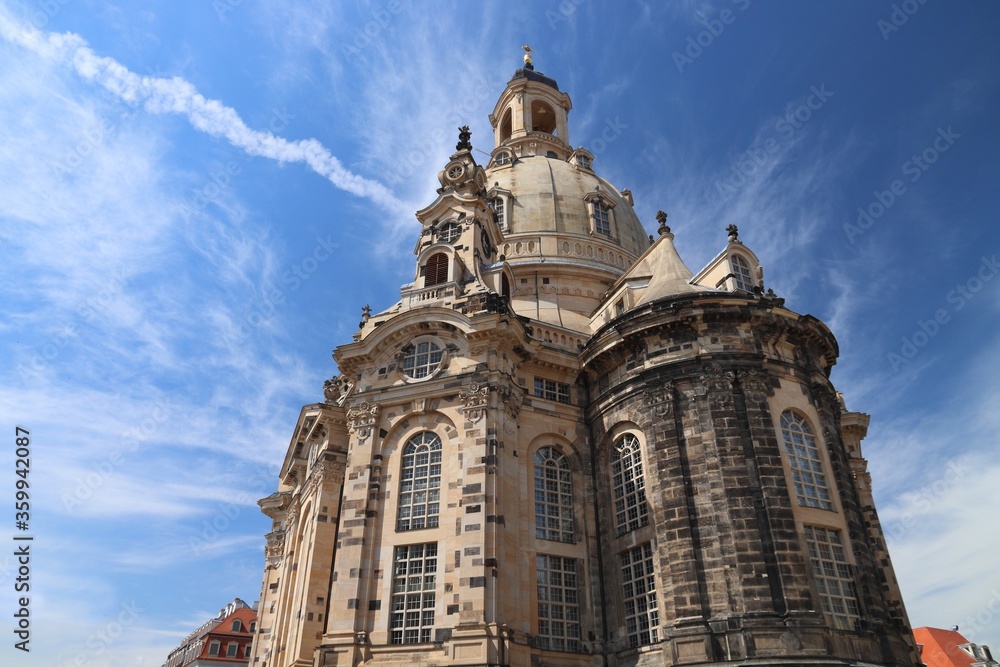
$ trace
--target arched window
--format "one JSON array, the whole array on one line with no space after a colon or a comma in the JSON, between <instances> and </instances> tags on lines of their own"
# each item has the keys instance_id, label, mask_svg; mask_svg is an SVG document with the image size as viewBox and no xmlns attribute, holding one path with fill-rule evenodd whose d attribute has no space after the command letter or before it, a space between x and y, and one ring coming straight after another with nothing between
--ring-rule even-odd
<instances>
[{"instance_id":1,"label":"arched window","mask_svg":"<svg viewBox=\"0 0 1000 667\"><path fill-rule=\"evenodd\" d=\"M423 432L411 438L407 443L403 452L397 522L397 530L405 530L437 527L439 518L442 450L440 437L431 432Z\"/></svg>"},{"instance_id":2,"label":"arched window","mask_svg":"<svg viewBox=\"0 0 1000 667\"><path fill-rule=\"evenodd\" d=\"M509 300L511 297L511 292L509 279L508 279L506 274L501 274L501 295Z\"/></svg>"},{"instance_id":3,"label":"arched window","mask_svg":"<svg viewBox=\"0 0 1000 667\"><path fill-rule=\"evenodd\" d=\"M801 506L813 507L829 510L833 508L821 458L812 430L805 418L790 410L786 410L781 415L780 422L782 435L798 501Z\"/></svg>"},{"instance_id":4,"label":"arched window","mask_svg":"<svg viewBox=\"0 0 1000 667\"><path fill-rule=\"evenodd\" d=\"M539 100L534 100L531 105L532 130L554 135L556 134L556 116L551 106L544 102Z\"/></svg>"},{"instance_id":5,"label":"arched window","mask_svg":"<svg viewBox=\"0 0 1000 667\"><path fill-rule=\"evenodd\" d=\"M495 160L495 165L500 166L506 165L510 164L512 160L511 155L508 151L504 150L497 154Z\"/></svg>"},{"instance_id":6,"label":"arched window","mask_svg":"<svg viewBox=\"0 0 1000 667\"><path fill-rule=\"evenodd\" d=\"M511 138L512 132L512 113L510 108L508 108L503 115L500 127L500 144Z\"/></svg>"},{"instance_id":7,"label":"arched window","mask_svg":"<svg viewBox=\"0 0 1000 667\"><path fill-rule=\"evenodd\" d=\"M242 623L239 619L232 621L232 632L238 633L243 632L243 628Z\"/></svg>"},{"instance_id":8,"label":"arched window","mask_svg":"<svg viewBox=\"0 0 1000 667\"><path fill-rule=\"evenodd\" d=\"M416 379L427 377L439 368L443 355L443 350L434 342L426 340L415 344L411 344L404 350L405 354L403 358L403 372L410 377Z\"/></svg>"},{"instance_id":9,"label":"arched window","mask_svg":"<svg viewBox=\"0 0 1000 667\"><path fill-rule=\"evenodd\" d=\"M457 241L461 234L461 226L455 223L451 222L444 225L439 232L439 240L444 243L453 244Z\"/></svg>"},{"instance_id":10,"label":"arched window","mask_svg":"<svg viewBox=\"0 0 1000 667\"><path fill-rule=\"evenodd\" d=\"M436 253L428 259L425 266L424 287L427 287L444 283L448 281L448 256L444 253Z\"/></svg>"},{"instance_id":11,"label":"arched window","mask_svg":"<svg viewBox=\"0 0 1000 667\"><path fill-rule=\"evenodd\" d=\"M730 259L735 286L736 289L752 293L754 282L751 275L750 269L746 261L740 255L732 255Z\"/></svg>"},{"instance_id":12,"label":"arched window","mask_svg":"<svg viewBox=\"0 0 1000 667\"><path fill-rule=\"evenodd\" d=\"M619 535L632 531L648 524L648 507L645 496L643 471L640 444L637 437L627 433L616 442L612 465L612 485L616 527Z\"/></svg>"},{"instance_id":13,"label":"arched window","mask_svg":"<svg viewBox=\"0 0 1000 667\"><path fill-rule=\"evenodd\" d=\"M534 457L534 486L535 508L536 538L573 543L575 540L573 497L571 475L566 457L558 450L551 447L541 447Z\"/></svg>"}]
</instances>

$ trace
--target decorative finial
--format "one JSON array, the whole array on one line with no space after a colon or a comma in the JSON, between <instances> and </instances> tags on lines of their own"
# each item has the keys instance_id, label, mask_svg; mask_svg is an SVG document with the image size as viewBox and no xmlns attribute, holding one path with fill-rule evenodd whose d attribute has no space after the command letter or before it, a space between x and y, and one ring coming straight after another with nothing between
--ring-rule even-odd
<instances>
[{"instance_id":1,"label":"decorative finial","mask_svg":"<svg viewBox=\"0 0 1000 667\"><path fill-rule=\"evenodd\" d=\"M730 224L726 229L729 235L727 240L731 243L735 243L738 242L738 227L734 224Z\"/></svg>"},{"instance_id":2,"label":"decorative finial","mask_svg":"<svg viewBox=\"0 0 1000 667\"><path fill-rule=\"evenodd\" d=\"M456 150L472 150L472 146L470 141L471 135L469 128L470 127L466 125L459 128L459 141L456 146Z\"/></svg>"},{"instance_id":3,"label":"decorative finial","mask_svg":"<svg viewBox=\"0 0 1000 667\"><path fill-rule=\"evenodd\" d=\"M670 234L671 230L669 226L666 225L668 214L661 210L657 212L656 217L657 220L660 224L657 232L661 235Z\"/></svg>"},{"instance_id":4,"label":"decorative finial","mask_svg":"<svg viewBox=\"0 0 1000 667\"><path fill-rule=\"evenodd\" d=\"M367 322L370 318L371 314L371 310L370 306L366 304L362 309L362 321Z\"/></svg>"},{"instance_id":5,"label":"decorative finial","mask_svg":"<svg viewBox=\"0 0 1000 667\"><path fill-rule=\"evenodd\" d=\"M525 45L521 48L525 51L524 60L524 68L526 69L533 70L534 68L532 62L532 55L533 51L529 45Z\"/></svg>"}]
</instances>

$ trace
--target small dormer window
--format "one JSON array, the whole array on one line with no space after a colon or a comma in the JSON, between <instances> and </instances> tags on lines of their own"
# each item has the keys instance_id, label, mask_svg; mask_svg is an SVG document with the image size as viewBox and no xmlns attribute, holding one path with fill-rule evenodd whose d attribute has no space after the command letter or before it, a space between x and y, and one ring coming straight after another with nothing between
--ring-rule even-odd
<instances>
[{"instance_id":1,"label":"small dormer window","mask_svg":"<svg viewBox=\"0 0 1000 667\"><path fill-rule=\"evenodd\" d=\"M512 159L510 153L506 151L503 151L496 155L495 162L496 166L502 166L510 164Z\"/></svg>"},{"instance_id":2,"label":"small dormer window","mask_svg":"<svg viewBox=\"0 0 1000 667\"><path fill-rule=\"evenodd\" d=\"M730 259L734 281L735 289L749 292L753 292L753 282L749 266L745 260L740 255L732 255Z\"/></svg>"},{"instance_id":3,"label":"small dormer window","mask_svg":"<svg viewBox=\"0 0 1000 667\"><path fill-rule=\"evenodd\" d=\"M506 229L505 203L503 197L493 197L488 200L488 204L491 210L494 212L495 220L499 227L504 230Z\"/></svg>"},{"instance_id":4,"label":"small dormer window","mask_svg":"<svg viewBox=\"0 0 1000 667\"><path fill-rule=\"evenodd\" d=\"M611 237L611 226L610 222L611 218L610 207L602 201L596 201L593 205L594 230L596 233Z\"/></svg>"},{"instance_id":5,"label":"small dormer window","mask_svg":"<svg viewBox=\"0 0 1000 667\"><path fill-rule=\"evenodd\" d=\"M592 169L592 164L591 160L588 156L580 154L576 158L577 165L583 168L588 169Z\"/></svg>"},{"instance_id":6,"label":"small dormer window","mask_svg":"<svg viewBox=\"0 0 1000 667\"><path fill-rule=\"evenodd\" d=\"M440 241L445 243L452 244L457 241L461 234L461 228L458 224L451 222L453 223L448 223L442 227L439 236Z\"/></svg>"},{"instance_id":7,"label":"small dormer window","mask_svg":"<svg viewBox=\"0 0 1000 667\"><path fill-rule=\"evenodd\" d=\"M232 622L232 632L239 633L243 631L241 621L238 619Z\"/></svg>"}]
</instances>

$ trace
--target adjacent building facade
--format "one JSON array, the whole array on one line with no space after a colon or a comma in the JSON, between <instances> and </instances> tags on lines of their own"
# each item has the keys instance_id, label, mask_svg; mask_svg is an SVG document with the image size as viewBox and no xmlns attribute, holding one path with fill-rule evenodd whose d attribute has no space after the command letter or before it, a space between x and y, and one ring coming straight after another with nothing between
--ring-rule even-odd
<instances>
[{"instance_id":1,"label":"adjacent building facade","mask_svg":"<svg viewBox=\"0 0 1000 667\"><path fill-rule=\"evenodd\" d=\"M876 514L861 448L869 417L848 411L828 378L839 353L836 341L822 321L791 311L764 283L760 262L731 226L716 257L695 275L681 260L662 212L656 236L649 236L633 209L633 196L597 175L593 153L568 141L570 97L528 63L506 84L490 117L495 146L484 166L476 163L467 129L439 175L437 195L418 215L414 276L393 306L373 315L366 305L357 334L333 353L342 374L326 382L323 400L303 408L283 462L276 492L260 503L274 524L267 541L258 630L251 659L255 667L353 666L364 664L575 666L739 664L920 664Z\"/></svg>"},{"instance_id":2,"label":"adjacent building facade","mask_svg":"<svg viewBox=\"0 0 1000 667\"><path fill-rule=\"evenodd\" d=\"M216 617L208 621L191 634L175 649L170 654L162 667L231 667L248 664L254 634L256 630L257 615L255 609L237 597L219 612Z\"/></svg>"}]
</instances>

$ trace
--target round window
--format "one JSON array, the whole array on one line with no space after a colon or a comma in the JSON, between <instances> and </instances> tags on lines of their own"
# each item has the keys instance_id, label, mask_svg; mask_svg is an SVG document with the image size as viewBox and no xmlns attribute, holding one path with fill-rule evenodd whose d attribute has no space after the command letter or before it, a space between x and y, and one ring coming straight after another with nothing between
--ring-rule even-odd
<instances>
[{"instance_id":1,"label":"round window","mask_svg":"<svg viewBox=\"0 0 1000 667\"><path fill-rule=\"evenodd\" d=\"M431 341L423 341L409 346L403 359L403 372L411 378L418 379L426 377L433 373L440 365L442 359L443 351L437 344Z\"/></svg>"},{"instance_id":2,"label":"round window","mask_svg":"<svg viewBox=\"0 0 1000 667\"><path fill-rule=\"evenodd\" d=\"M455 223L448 223L442 227L439 238L441 242L452 244L458 239L461 234L461 229L459 225Z\"/></svg>"}]
</instances>

